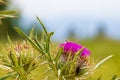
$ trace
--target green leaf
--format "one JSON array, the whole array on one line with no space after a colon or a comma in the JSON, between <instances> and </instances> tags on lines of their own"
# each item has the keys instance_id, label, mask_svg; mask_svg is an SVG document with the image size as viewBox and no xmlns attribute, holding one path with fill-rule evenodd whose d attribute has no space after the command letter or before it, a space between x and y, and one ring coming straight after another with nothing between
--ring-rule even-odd
<instances>
[{"instance_id":1,"label":"green leaf","mask_svg":"<svg viewBox=\"0 0 120 80\"><path fill-rule=\"evenodd\" d=\"M0 64L0 68L5 70L9 70L10 68L10 67L3 64L4 65Z\"/></svg>"},{"instance_id":2,"label":"green leaf","mask_svg":"<svg viewBox=\"0 0 120 80\"><path fill-rule=\"evenodd\" d=\"M46 41L45 39L46 43L45 48L46 49L46 53L47 53L50 60L52 63L52 59L49 51L50 49L50 41L51 43L50 39L51 37L54 33L55 32L48 33L46 29L46 28L38 16L37 18L42 27L44 31L47 36Z\"/></svg>"},{"instance_id":3,"label":"green leaf","mask_svg":"<svg viewBox=\"0 0 120 80\"><path fill-rule=\"evenodd\" d=\"M46 45L46 51L49 55L49 48L50 38L52 34L53 36L54 32L51 32L49 35L48 33L46 29L46 28L38 16L37 18L38 20L41 25L47 36Z\"/></svg>"},{"instance_id":4,"label":"green leaf","mask_svg":"<svg viewBox=\"0 0 120 80\"><path fill-rule=\"evenodd\" d=\"M22 54L20 54L19 59L19 66L22 67L23 65L23 61L22 63L23 58Z\"/></svg>"},{"instance_id":5,"label":"green leaf","mask_svg":"<svg viewBox=\"0 0 120 80\"><path fill-rule=\"evenodd\" d=\"M42 54L45 54L45 52L38 47L28 36L17 27L14 27L15 30L23 37L28 40L31 45L32 45L32 47Z\"/></svg>"},{"instance_id":6,"label":"green leaf","mask_svg":"<svg viewBox=\"0 0 120 80\"><path fill-rule=\"evenodd\" d=\"M16 55L11 52L10 53L9 55L13 65L18 67L18 61Z\"/></svg>"},{"instance_id":7,"label":"green leaf","mask_svg":"<svg viewBox=\"0 0 120 80\"><path fill-rule=\"evenodd\" d=\"M61 48L60 48L57 55L54 60L56 63L60 58L60 57L62 54L63 49Z\"/></svg>"},{"instance_id":8,"label":"green leaf","mask_svg":"<svg viewBox=\"0 0 120 80\"><path fill-rule=\"evenodd\" d=\"M33 62L32 60L28 66L27 73L31 72L33 65L37 65L33 63L35 63L34 59Z\"/></svg>"},{"instance_id":9,"label":"green leaf","mask_svg":"<svg viewBox=\"0 0 120 80\"><path fill-rule=\"evenodd\" d=\"M16 17L13 15L16 14L16 11L9 11L5 10L7 11L0 11L0 18L4 18L8 17L12 18Z\"/></svg>"},{"instance_id":10,"label":"green leaf","mask_svg":"<svg viewBox=\"0 0 120 80\"><path fill-rule=\"evenodd\" d=\"M43 49L38 40L37 38L38 37L34 38L34 40L37 46L42 50L43 50Z\"/></svg>"},{"instance_id":11,"label":"green leaf","mask_svg":"<svg viewBox=\"0 0 120 80\"><path fill-rule=\"evenodd\" d=\"M0 11L0 16L2 14L7 15L11 15L16 14L16 11L11 11L5 10L7 11Z\"/></svg>"},{"instance_id":12,"label":"green leaf","mask_svg":"<svg viewBox=\"0 0 120 80\"><path fill-rule=\"evenodd\" d=\"M52 71L52 68L50 68L48 69L41 74L44 75L49 72Z\"/></svg>"},{"instance_id":13,"label":"green leaf","mask_svg":"<svg viewBox=\"0 0 120 80\"><path fill-rule=\"evenodd\" d=\"M13 65L5 63L2 65L4 65L9 68L12 68L13 66Z\"/></svg>"},{"instance_id":14,"label":"green leaf","mask_svg":"<svg viewBox=\"0 0 120 80\"><path fill-rule=\"evenodd\" d=\"M40 19L41 18L37 17L38 20L44 30L46 34L47 36L48 34L48 33L44 25Z\"/></svg>"},{"instance_id":15,"label":"green leaf","mask_svg":"<svg viewBox=\"0 0 120 80\"><path fill-rule=\"evenodd\" d=\"M77 52L76 53L73 59L73 63L74 61L75 63L78 58L81 52L83 51L84 47L83 47Z\"/></svg>"},{"instance_id":16,"label":"green leaf","mask_svg":"<svg viewBox=\"0 0 120 80\"><path fill-rule=\"evenodd\" d=\"M73 62L69 62L65 64L61 67L61 72L62 72L67 69L69 65L73 64Z\"/></svg>"},{"instance_id":17,"label":"green leaf","mask_svg":"<svg viewBox=\"0 0 120 80\"><path fill-rule=\"evenodd\" d=\"M10 73L4 76L0 77L0 80L5 80L11 77L17 73L13 72L11 73Z\"/></svg>"},{"instance_id":18,"label":"green leaf","mask_svg":"<svg viewBox=\"0 0 120 80\"><path fill-rule=\"evenodd\" d=\"M32 40L34 36L34 27L33 27L30 32L29 35L29 36Z\"/></svg>"},{"instance_id":19,"label":"green leaf","mask_svg":"<svg viewBox=\"0 0 120 80\"><path fill-rule=\"evenodd\" d=\"M49 51L50 45L49 47L50 41L50 37L51 36L47 37L46 44L46 51L49 55Z\"/></svg>"},{"instance_id":20,"label":"green leaf","mask_svg":"<svg viewBox=\"0 0 120 80\"><path fill-rule=\"evenodd\" d=\"M54 32L50 32L50 36L54 35Z\"/></svg>"},{"instance_id":21,"label":"green leaf","mask_svg":"<svg viewBox=\"0 0 120 80\"><path fill-rule=\"evenodd\" d=\"M46 41L46 43L45 50L48 55L50 61L52 62L53 61L51 55L50 54L50 50L49 52L50 48L50 39L53 34L53 32L49 33L51 34L48 34Z\"/></svg>"}]
</instances>

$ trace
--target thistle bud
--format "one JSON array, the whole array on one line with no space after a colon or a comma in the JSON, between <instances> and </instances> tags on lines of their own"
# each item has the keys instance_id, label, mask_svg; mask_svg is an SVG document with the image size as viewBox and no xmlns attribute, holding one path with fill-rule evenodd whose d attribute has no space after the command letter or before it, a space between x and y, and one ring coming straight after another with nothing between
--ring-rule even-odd
<instances>
[{"instance_id":1,"label":"thistle bud","mask_svg":"<svg viewBox=\"0 0 120 80\"><path fill-rule=\"evenodd\" d=\"M60 48L63 48L61 59L61 62L64 64L71 62L71 63L74 62L74 66L73 64L67 65L67 67L65 67L70 69L64 69L64 71L62 73L63 75L74 74L73 76L69 76L69 78L72 77L70 78L77 76L75 75L79 76L77 75L82 75L86 70L87 68L88 70L89 62L90 51L88 49L81 45L73 42L65 42L61 44L60 43ZM73 69L70 68L73 67ZM64 73L65 72L67 73Z\"/></svg>"}]
</instances>

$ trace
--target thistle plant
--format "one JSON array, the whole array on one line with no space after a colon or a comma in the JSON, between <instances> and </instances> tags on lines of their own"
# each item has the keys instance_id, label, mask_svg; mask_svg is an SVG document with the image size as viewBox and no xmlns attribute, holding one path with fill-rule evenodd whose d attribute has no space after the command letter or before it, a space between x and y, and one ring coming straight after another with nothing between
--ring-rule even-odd
<instances>
[{"instance_id":1,"label":"thistle plant","mask_svg":"<svg viewBox=\"0 0 120 80\"><path fill-rule=\"evenodd\" d=\"M31 79L30 74L32 70L33 70L39 66L39 64L43 64L41 65L47 64L47 67L45 73L51 72L51 74L46 76L43 80L47 80L50 75L55 76L55 78L51 80L85 80L85 79L87 80L88 75L92 74L94 71L96 69L104 62L112 57L112 55L108 56L102 60L95 64L91 61L90 56L92 53L85 47L81 45L74 42L68 41L67 41L56 46L52 41L51 38L54 33L55 32L48 32L45 27L41 20L37 17L38 20L43 29L43 33L40 37L42 38L40 40L38 39L39 35L33 35L34 29L34 27L31 31L30 35L28 36L20 29L17 27L14 28L20 35L26 39L25 41L27 44L26 46L22 45L16 45L18 46L12 49L15 49L11 51L11 48L7 57L7 55L6 54L6 58L2 60L4 67L5 67L9 68L12 73L11 75L8 75L8 77L12 75L12 77L15 77L15 79L20 80L29 80ZM31 48L29 49L29 47L32 47L32 50ZM9 38L8 38L10 42L11 42ZM2 52L5 53L7 52ZM4 78L7 76L3 77ZM28 48L29 50L27 50Z\"/></svg>"},{"instance_id":2,"label":"thistle plant","mask_svg":"<svg viewBox=\"0 0 120 80\"><path fill-rule=\"evenodd\" d=\"M64 74L64 77L69 79L73 79L72 80L78 76L81 76L82 78L82 76L85 72L89 70L90 66L89 60L90 52L88 49L79 44L77 44L73 42L65 42L59 46L62 48L63 48L62 55L61 54L61 59L60 63L64 63L62 64L64 65L60 66L62 70L62 74ZM66 68L62 68L62 66L68 66Z\"/></svg>"},{"instance_id":3,"label":"thistle plant","mask_svg":"<svg viewBox=\"0 0 120 80\"><path fill-rule=\"evenodd\" d=\"M26 42L21 42L23 43L16 43L15 45L11 44L11 46L10 46L6 49L7 48L3 48L2 52L1 50L2 55L1 53L1 58L2 64L0 65L2 69L6 70L8 74L0 78L0 80L3 80L10 77L13 79L18 80L29 80L31 79L30 75L31 71L35 69L38 65L40 61L39 56L31 47L30 49L30 45L29 47Z\"/></svg>"}]
</instances>

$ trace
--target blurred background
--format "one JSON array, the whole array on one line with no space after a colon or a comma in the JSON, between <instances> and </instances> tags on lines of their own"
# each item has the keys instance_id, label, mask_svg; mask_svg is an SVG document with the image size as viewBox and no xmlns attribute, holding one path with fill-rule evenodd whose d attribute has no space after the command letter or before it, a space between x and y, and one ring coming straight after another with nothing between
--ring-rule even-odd
<instances>
[{"instance_id":1,"label":"blurred background","mask_svg":"<svg viewBox=\"0 0 120 80\"><path fill-rule=\"evenodd\" d=\"M16 10L17 12L16 18L10 19L11 18L2 19L2 23L0 26L0 37L1 43L4 43L4 40L6 40L6 36L7 32L13 39L19 38L16 32L14 31L13 27L16 26L20 27L22 29L27 33L29 33L29 31L34 25L36 28L36 30L41 30L40 26L36 18L37 15L43 22L49 31L54 31L55 33L53 37L53 40L57 42L62 42L66 40L74 41L78 42L82 44L90 49L92 54L92 58L96 59L98 61L107 56L113 53L114 57L108 61L96 71L94 75L98 77L101 76L103 77L103 80L109 80L112 76L116 75L120 76L120 59L119 61L120 55L120 5L120 0L5 0L7 3L7 5L0 5L0 10Z\"/></svg>"},{"instance_id":2,"label":"blurred background","mask_svg":"<svg viewBox=\"0 0 120 80\"><path fill-rule=\"evenodd\" d=\"M63 40L68 38L69 36L70 38L70 34L74 35L75 38L83 39L84 38L92 38L102 33L104 35L110 38L112 38L118 40L120 39L120 32L119 34L120 28L120 8L119 10L120 4L119 6L120 2L119 0L83 0L56 0L38 0L19 0L5 0L9 3L8 4L7 6L4 5L0 6L1 9L6 9L15 10L18 12L17 16L19 16L15 19L10 19L8 22L10 23L9 27L16 26L18 26L24 29L25 30L30 30L31 27L38 24L36 18L38 15L46 26L48 30L50 30L55 31L54 40ZM9 22L10 20L12 23ZM6 30L8 29L3 29ZM7 31L2 31L5 32ZM6 25L7 27L7 24Z\"/></svg>"}]
</instances>

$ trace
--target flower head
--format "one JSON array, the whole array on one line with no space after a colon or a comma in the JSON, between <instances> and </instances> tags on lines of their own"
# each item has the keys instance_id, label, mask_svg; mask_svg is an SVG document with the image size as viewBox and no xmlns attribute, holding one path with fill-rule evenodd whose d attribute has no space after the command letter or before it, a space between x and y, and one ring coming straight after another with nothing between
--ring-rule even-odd
<instances>
[{"instance_id":1,"label":"flower head","mask_svg":"<svg viewBox=\"0 0 120 80\"><path fill-rule=\"evenodd\" d=\"M60 43L60 47L63 47L63 53L66 54L72 53L71 54L73 55L77 52L82 48L83 48L83 46L79 44L72 42L65 42L61 44ZM90 51L86 48L84 48L81 53L80 56L83 57L90 56Z\"/></svg>"}]
</instances>

